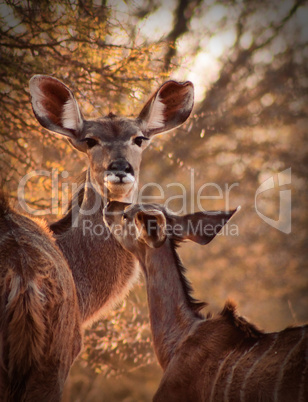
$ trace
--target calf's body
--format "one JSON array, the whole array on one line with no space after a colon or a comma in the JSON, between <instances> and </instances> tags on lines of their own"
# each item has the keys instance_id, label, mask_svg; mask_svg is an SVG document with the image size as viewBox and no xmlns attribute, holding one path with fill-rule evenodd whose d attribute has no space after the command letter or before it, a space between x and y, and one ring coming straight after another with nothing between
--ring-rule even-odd
<instances>
[{"instance_id":1,"label":"calf's body","mask_svg":"<svg viewBox=\"0 0 308 402\"><path fill-rule=\"evenodd\" d=\"M259 402L263 401L280 402L303 402L308 400L308 335L307 326L288 328L280 332L272 333L264 333L236 313L234 303L227 302L221 313L215 316L204 317L199 311L204 305L191 297L191 288L184 275L185 271L176 250L176 240L190 239L204 245L209 242L234 213L198 214L182 217L170 216L162 207L141 205L129 206L113 202L105 210L105 219L111 230L117 229L117 237L123 246L137 257L145 273L150 318L154 349L158 360L164 371L162 379L154 398L154 402ZM199 232L187 232L189 227L198 227L206 229ZM118 231L119 225L124 230ZM165 231L169 224L169 232Z\"/></svg>"}]
</instances>

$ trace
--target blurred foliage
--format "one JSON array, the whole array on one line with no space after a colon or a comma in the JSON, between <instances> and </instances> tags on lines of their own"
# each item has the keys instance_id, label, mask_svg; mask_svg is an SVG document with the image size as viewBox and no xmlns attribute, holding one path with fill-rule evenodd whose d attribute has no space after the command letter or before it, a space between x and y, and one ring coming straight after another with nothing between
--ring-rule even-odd
<instances>
[{"instance_id":1,"label":"blurred foliage","mask_svg":"<svg viewBox=\"0 0 308 402\"><path fill-rule=\"evenodd\" d=\"M0 79L0 126L1 179L13 197L17 196L18 183L25 174L37 169L62 173L57 184L61 208L51 211L60 216L71 189L70 183L86 166L85 158L61 140L41 129L33 117L29 101L28 80L34 73L51 74L62 80L73 90L86 117L104 115L110 112L136 116L150 93L166 79L191 80L195 83L197 104L189 121L174 133L158 136L144 155L141 172L141 185L152 182L159 183L164 190L164 197L152 185L145 194L158 196L157 202L166 202L175 211L180 209L184 197L186 212L201 209L227 209L242 205L242 210L232 219L226 231L205 248L189 243L183 245L180 251L198 298L209 302L211 311L219 311L227 297L239 303L239 312L266 330L279 330L290 324L299 324L308 319L307 227L308 155L307 131L308 65L307 27L308 7L305 1L216 1L212 0L136 1L46 1L8 1L0 5L1 24L0 29L1 62ZM140 284L121 307L86 333L84 353L72 369L65 401L149 401L157 387L161 373L155 361L150 342L145 289ZM279 203L278 172L292 168L292 184L281 189L292 189L292 232L287 235L266 224L255 212L255 192L268 177L274 176L276 187L261 194L257 200L258 210L272 219L278 219ZM56 190L51 191L51 176L36 176L31 179L25 189L28 204L37 208L50 208ZM222 189L220 194L215 186L201 187L206 183L214 183ZM197 205L198 194L206 197ZM47 219L55 220L55 215L47 215Z\"/></svg>"},{"instance_id":2,"label":"blurred foliage","mask_svg":"<svg viewBox=\"0 0 308 402\"><path fill-rule=\"evenodd\" d=\"M121 307L109 314L108 319L99 322L93 325L91 329L86 332L86 343L82 358L90 368L93 368L96 373L102 373L108 377L115 374L118 375L126 372L133 367L135 369L153 362L153 355L150 343L150 330L146 313L141 314L140 310L136 303L130 299L122 303ZM122 317L125 316L126 323L123 326Z\"/></svg>"},{"instance_id":3,"label":"blurred foliage","mask_svg":"<svg viewBox=\"0 0 308 402\"><path fill-rule=\"evenodd\" d=\"M117 20L110 8L103 4L99 5L90 1L82 2L72 1L32 1L8 1L0 6L1 19L0 34L1 58L0 87L1 101L0 105L1 125L1 134L0 147L2 158L1 180L6 183L11 194L16 197L16 189L20 178L33 169L59 169L60 174L64 168L61 163L67 154L71 154L71 163L79 171L81 167L80 156L69 147L67 143L45 134L34 119L29 100L28 82L32 75L37 74L52 75L66 82L82 105L82 109L85 115L97 116L107 114L111 111L131 115L136 105L143 93L148 94L148 88L152 81L157 80L164 73L158 73L161 63L159 59L161 45L156 43L137 43L133 27ZM39 182L34 178L29 184L27 193L29 202L39 207L46 205L46 198L41 190L50 191L50 179ZM93 97L93 93L101 95Z\"/></svg>"}]
</instances>

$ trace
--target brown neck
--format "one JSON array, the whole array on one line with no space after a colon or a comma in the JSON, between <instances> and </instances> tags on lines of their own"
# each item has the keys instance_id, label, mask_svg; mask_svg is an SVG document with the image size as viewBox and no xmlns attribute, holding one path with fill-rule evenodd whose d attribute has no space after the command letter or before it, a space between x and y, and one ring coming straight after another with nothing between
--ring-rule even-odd
<instances>
[{"instance_id":1,"label":"brown neck","mask_svg":"<svg viewBox=\"0 0 308 402\"><path fill-rule=\"evenodd\" d=\"M184 276L183 267L176 252L173 242L167 239L164 245L157 249L152 249L148 248L143 259L142 264L146 277L148 301L153 339L155 351L159 362L163 369L167 367L176 350L196 322L200 322L203 318L198 312L203 306L203 303L197 303L190 295L190 286Z\"/></svg>"},{"instance_id":2,"label":"brown neck","mask_svg":"<svg viewBox=\"0 0 308 402\"><path fill-rule=\"evenodd\" d=\"M77 291L82 318L83 322L92 322L111 308L126 295L138 276L138 265L136 259L117 242L104 223L102 212L102 199L92 186L87 185L90 181L86 181L84 192L79 198L80 211L76 205L77 198L69 213L61 220L50 226L56 235L57 242L65 256L72 271ZM86 178L89 179L89 171Z\"/></svg>"}]
</instances>

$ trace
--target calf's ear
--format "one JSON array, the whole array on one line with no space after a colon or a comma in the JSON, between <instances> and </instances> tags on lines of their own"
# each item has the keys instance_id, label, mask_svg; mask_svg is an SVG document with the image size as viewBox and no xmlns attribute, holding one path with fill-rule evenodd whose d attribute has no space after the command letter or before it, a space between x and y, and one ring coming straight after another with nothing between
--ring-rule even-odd
<instances>
[{"instance_id":1,"label":"calf's ear","mask_svg":"<svg viewBox=\"0 0 308 402\"><path fill-rule=\"evenodd\" d=\"M182 216L177 216L173 215L168 218L168 224L170 220L170 226L168 230L171 238L181 241L186 240L190 240L202 245L208 244L212 240L213 240L223 227L240 208L239 206L237 209L230 211L215 211L199 212Z\"/></svg>"},{"instance_id":2,"label":"calf's ear","mask_svg":"<svg viewBox=\"0 0 308 402\"><path fill-rule=\"evenodd\" d=\"M137 229L138 236L138 240L142 241L152 248L157 248L161 246L165 242L166 238L166 219L163 213L160 211L155 210L151 211L141 211L137 212L134 218L135 225Z\"/></svg>"}]
</instances>

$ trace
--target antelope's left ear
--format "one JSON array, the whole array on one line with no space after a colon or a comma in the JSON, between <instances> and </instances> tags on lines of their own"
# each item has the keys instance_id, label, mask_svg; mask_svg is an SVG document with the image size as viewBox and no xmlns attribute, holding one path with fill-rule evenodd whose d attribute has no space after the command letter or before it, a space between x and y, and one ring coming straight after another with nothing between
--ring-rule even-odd
<instances>
[{"instance_id":1,"label":"antelope's left ear","mask_svg":"<svg viewBox=\"0 0 308 402\"><path fill-rule=\"evenodd\" d=\"M135 214L134 220L137 230L138 235L138 240L141 240L146 243L149 247L153 248L157 248L161 246L165 242L166 238L166 219L164 215L161 211L153 210L153 211L150 210L146 211L140 211Z\"/></svg>"},{"instance_id":2,"label":"antelope's left ear","mask_svg":"<svg viewBox=\"0 0 308 402\"><path fill-rule=\"evenodd\" d=\"M190 240L202 245L208 244L212 240L213 240L223 227L236 212L240 210L240 206L236 209L231 211L217 211L199 212L182 216L173 216L169 218L171 222L171 238L182 241L183 240Z\"/></svg>"},{"instance_id":3,"label":"antelope's left ear","mask_svg":"<svg viewBox=\"0 0 308 402\"><path fill-rule=\"evenodd\" d=\"M161 133L166 132L179 126L185 122L191 113L194 103L194 88L192 83L188 81L183 83L179 83L174 81L168 81L161 86L156 93L154 93L143 108L137 120L141 125L141 129L145 135L149 137Z\"/></svg>"}]
</instances>

